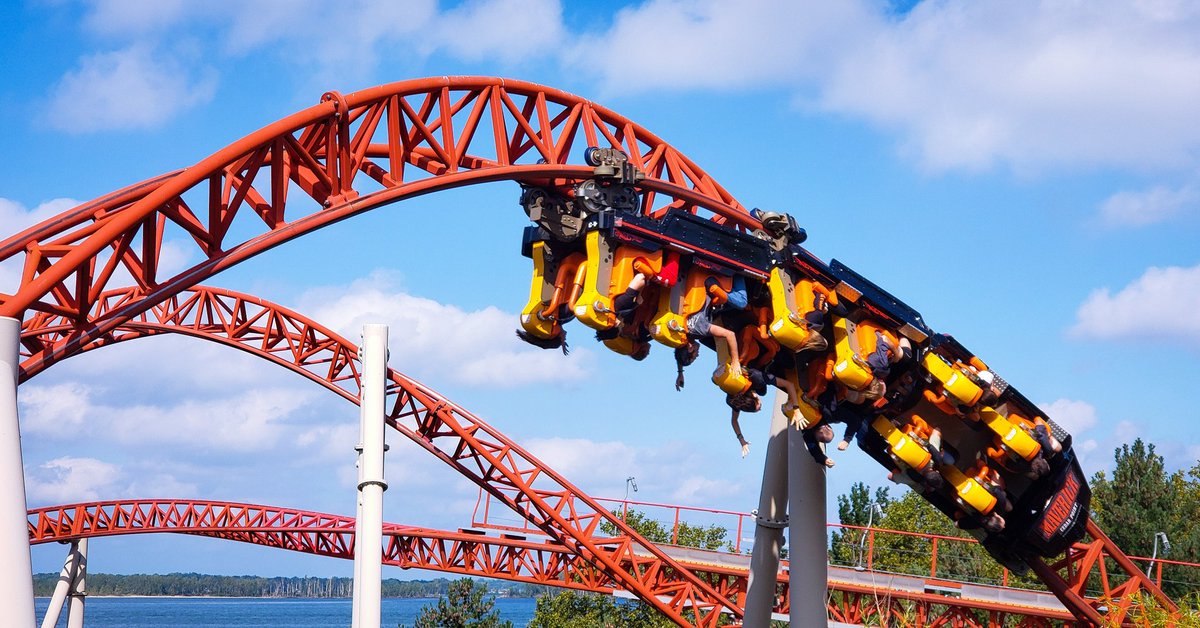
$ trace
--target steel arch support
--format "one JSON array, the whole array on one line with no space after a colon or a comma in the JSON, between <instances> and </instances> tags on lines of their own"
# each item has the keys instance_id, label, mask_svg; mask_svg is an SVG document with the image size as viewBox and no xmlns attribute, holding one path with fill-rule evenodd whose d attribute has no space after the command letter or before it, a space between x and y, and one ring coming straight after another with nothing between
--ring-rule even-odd
<instances>
[{"instance_id":1,"label":"steel arch support","mask_svg":"<svg viewBox=\"0 0 1200 628\"><path fill-rule=\"evenodd\" d=\"M389 425L471 480L572 551L593 562L626 589L682 623L684 610L695 611L697 625L714 625L723 609L740 617L741 605L646 541L615 516L491 426L425 386L390 369L386 404ZM124 340L167 332L183 333L223 343L277 363L327 387L352 403L358 403L360 378L357 348L341 337L294 312L265 301L234 292L202 287L165 300L113 332L82 348L88 350ZM72 332L70 323L58 315L38 314L31 318L26 330L27 345L53 341ZM97 302L98 311L121 307L129 297L128 293L116 292L103 295ZM50 365L28 353L26 379ZM594 538L602 521L613 526L619 534L602 542Z\"/></svg>"}]
</instances>

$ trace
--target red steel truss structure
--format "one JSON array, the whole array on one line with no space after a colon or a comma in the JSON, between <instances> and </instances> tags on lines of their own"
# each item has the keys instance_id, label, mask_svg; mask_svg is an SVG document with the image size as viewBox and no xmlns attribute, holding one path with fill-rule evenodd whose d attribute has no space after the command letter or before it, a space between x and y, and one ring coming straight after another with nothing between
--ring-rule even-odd
<instances>
[{"instance_id":1,"label":"red steel truss structure","mask_svg":"<svg viewBox=\"0 0 1200 628\"><path fill-rule=\"evenodd\" d=\"M678 622L714 625L723 608L740 617L741 606L728 596L728 581L703 579L639 536L621 520L490 425L434 391L396 371L390 369L386 403L389 425L466 477L573 553L595 564L621 587L650 603ZM78 350L83 351L125 340L167 332L197 336L241 349L290 369L322 385L351 402L359 403L360 375L357 346L292 311L247 295L200 286L169 298ZM24 346L56 342L62 335L72 333L70 323L61 316L38 313L28 320L22 338ZM102 314L127 302L130 290L102 294L95 309ZM22 354L23 377L31 377L49 364L30 354ZM620 533L599 543L595 538L602 521ZM696 610L695 618L685 618L684 610Z\"/></svg>"},{"instance_id":2,"label":"red steel truss structure","mask_svg":"<svg viewBox=\"0 0 1200 628\"><path fill-rule=\"evenodd\" d=\"M353 559L354 518L285 508L198 500L131 500L77 504L36 509L29 512L30 543L37 544L91 537L166 532L199 535L336 558ZM506 535L494 536L385 524L384 564L612 594L619 586L607 574L562 545ZM1072 618L1068 613L998 602L953 598L938 594L867 587L833 580L829 583L829 616L843 622L923 626L951 625L974 628L1046 626ZM730 593L744 596L748 572L726 566L696 563L689 566L706 579L730 582ZM787 576L781 577L775 612L787 614Z\"/></svg>"},{"instance_id":3,"label":"red steel truss structure","mask_svg":"<svg viewBox=\"0 0 1200 628\"><path fill-rule=\"evenodd\" d=\"M669 578L650 580L642 592L626 586L639 573L680 574L690 571L660 551L658 556L640 555L638 547L655 547L625 527L620 520L483 421L429 389L393 370L388 391L389 424L479 485L483 489L576 554L587 556L587 546L611 551L609 558L621 567L602 578L649 600L655 600L680 586ZM102 337L80 348L80 352L123 341L166 333L178 333L221 343L272 361L321 384L350 401L358 403L358 348L329 330L291 310L251 296L227 290L200 286L169 298ZM1134 592L1145 591L1167 606L1172 602L1091 522L1087 541L1078 544L1053 565L1034 565L1039 576L1079 619L1100 624L1124 619ZM848 584L840 586L833 617L850 623L883 613L898 621L913 614L912 604L936 606L940 611L924 611L925 619L953 611L943 596L924 596L891 592L881 598L879 589ZM70 322L57 315L38 314L29 319L23 338L34 344L52 344L72 329ZM710 570L695 575L731 602L743 599L744 587L734 574ZM120 308L133 290L105 293L97 302L97 312ZM26 350L22 356L22 377L33 377L48 365ZM598 541L594 538L602 519L622 530L625 535ZM977 604L961 608L986 611L1002 618L1014 613L1010 607L982 608ZM1064 619L1053 614L1020 613L1026 619ZM786 590L781 590L780 612L786 612ZM1085 585L1099 590L1088 596ZM598 575L588 582L603 581Z\"/></svg>"},{"instance_id":4,"label":"red steel truss structure","mask_svg":"<svg viewBox=\"0 0 1200 628\"><path fill-rule=\"evenodd\" d=\"M0 242L0 261L19 260L23 268L19 287L13 295L0 294L0 315L23 320L22 380L77 352L136 335L151 334L150 321L238 346L305 374L356 401L358 376L355 347L297 316L253 297L217 294L197 286L217 272L319 228L410 197L473 184L503 180L564 187L593 175L593 169L578 162L584 146L620 147L647 177L639 183L641 211L654 217L673 207L704 213L713 220L754 227L758 224L735 199L693 162L643 127L605 108L565 92L525 82L479 77L447 77L394 83L349 94L326 93L319 104L267 126L186 169L158 176L82 205ZM497 431L424 386L393 371L389 419L394 427L505 503L577 555L605 570L624 587L682 623L684 608L693 612L696 625L714 625L723 608L741 614L725 583L706 581L681 567ZM1093 525L1093 549L1035 569L1079 619L1099 622L1098 604L1078 595L1087 574L1096 569L1115 600L1142 589L1169 603ZM160 272L159 259L165 241L192 243L202 261L169 277ZM614 545L597 546L593 532L606 519L622 532ZM1110 588L1110 571L1123 573ZM649 557L634 552L644 546Z\"/></svg>"}]
</instances>

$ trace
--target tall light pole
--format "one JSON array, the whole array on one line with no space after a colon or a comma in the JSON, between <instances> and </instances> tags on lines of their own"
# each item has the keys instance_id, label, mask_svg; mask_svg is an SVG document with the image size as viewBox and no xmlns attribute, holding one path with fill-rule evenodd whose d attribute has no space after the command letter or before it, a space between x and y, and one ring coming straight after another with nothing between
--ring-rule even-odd
<instances>
[{"instance_id":1,"label":"tall light pole","mask_svg":"<svg viewBox=\"0 0 1200 628\"><path fill-rule=\"evenodd\" d=\"M1160 531L1155 533L1152 557L1147 567L1146 572L1147 577L1150 577L1154 563L1158 556L1158 552L1161 539L1162 550L1163 556L1168 555L1170 550L1170 543L1166 533Z\"/></svg>"},{"instance_id":2,"label":"tall light pole","mask_svg":"<svg viewBox=\"0 0 1200 628\"><path fill-rule=\"evenodd\" d=\"M634 492L638 492L638 488L635 476L630 476L626 478L625 495L623 502L623 511L622 516L623 522L627 517L629 492L631 487Z\"/></svg>"},{"instance_id":3,"label":"tall light pole","mask_svg":"<svg viewBox=\"0 0 1200 628\"><path fill-rule=\"evenodd\" d=\"M857 564L855 567L856 570L861 571L865 569L863 565L864 557L864 550L867 538L870 534L873 524L873 520L876 513L882 518L884 515L881 505L877 502L871 502L868 507L869 516L867 525L860 539Z\"/></svg>"}]
</instances>

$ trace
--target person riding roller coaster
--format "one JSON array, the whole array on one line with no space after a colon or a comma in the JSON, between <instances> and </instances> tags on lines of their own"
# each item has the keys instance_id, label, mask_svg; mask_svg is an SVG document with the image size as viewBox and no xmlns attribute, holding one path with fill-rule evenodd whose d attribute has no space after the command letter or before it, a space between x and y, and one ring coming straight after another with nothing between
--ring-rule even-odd
<instances>
[{"instance_id":1,"label":"person riding roller coaster","mask_svg":"<svg viewBox=\"0 0 1200 628\"><path fill-rule=\"evenodd\" d=\"M744 310L749 303L745 279L735 274L733 280L733 289L727 292L722 288L717 280L711 277L705 282L706 298L702 307L687 317L687 344L675 352L677 367L676 390L682 389L685 383L683 369L694 361L698 355L699 343L714 347L716 339L723 339L728 347L731 360L730 368L735 372L742 371L742 365L739 354L737 335L731 328L714 321L727 310Z\"/></svg>"},{"instance_id":2,"label":"person riding roller coaster","mask_svg":"<svg viewBox=\"0 0 1200 628\"><path fill-rule=\"evenodd\" d=\"M529 333L522 329L517 329L515 333L520 340L542 349L560 349L564 355L569 355L569 347L567 343L565 324L575 318L568 304L563 304L559 309L559 314L558 322L555 326L557 333L549 338L542 338Z\"/></svg>"},{"instance_id":3,"label":"person riding roller coaster","mask_svg":"<svg viewBox=\"0 0 1200 628\"><path fill-rule=\"evenodd\" d=\"M613 310L618 323L612 328L596 332L595 336L598 341L610 341L624 338L632 343L628 354L635 360L641 361L649 354L651 337L647 324L649 317L654 312L651 304L641 296L649 282L667 286L674 281L673 277L655 273L648 261L640 257L633 261L634 274L624 292L613 299Z\"/></svg>"}]
</instances>

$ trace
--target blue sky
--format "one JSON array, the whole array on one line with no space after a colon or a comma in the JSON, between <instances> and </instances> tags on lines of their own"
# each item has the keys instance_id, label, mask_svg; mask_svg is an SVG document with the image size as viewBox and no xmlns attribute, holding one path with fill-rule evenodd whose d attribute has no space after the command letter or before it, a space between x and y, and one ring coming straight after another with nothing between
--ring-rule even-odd
<instances>
[{"instance_id":1,"label":"blue sky","mask_svg":"<svg viewBox=\"0 0 1200 628\"><path fill-rule=\"evenodd\" d=\"M461 2L168 2L44 0L0 7L5 75L0 94L7 167L0 171L0 233L6 234L130 183L193 163L261 126L319 101L320 95L424 76L471 74L520 78L571 91L626 115L681 149L746 205L791 212L809 230L809 249L825 259L837 257L920 310L933 328L956 336L1074 433L1088 475L1111 465L1112 448L1139 436L1157 444L1171 468L1191 467L1200 457L1200 419L1189 395L1200 370L1200 128L1200 8L1189 2L720 2L715 0L583 3L534 0ZM748 510L756 504L767 417L743 419L752 454L741 460L720 393L694 368L685 391L677 394L669 352L661 349L641 364L607 354L575 328L570 357L529 349L511 338L528 286L529 262L517 254L523 218L513 184L494 184L406 201L325 229L234 268L210 282L284 303L354 339L365 321L392 325L392 366L443 392L533 450L594 496L620 496L632 474L644 500ZM227 349L174 337L114 347L66 361L20 388L29 504L123 497L201 497L352 513L357 409L291 374ZM346 575L350 565L197 539L110 539L92 544L94 571ZM468 524L476 489L393 437L385 515L389 521L452 529ZM884 484L879 468L852 449L829 474L831 499L857 480ZM63 555L58 546L34 550L35 570L57 570ZM167 243L179 269L196 262L186 247ZM15 269L0 264L0 291L11 292ZM454 222L461 245L446 247L449 222ZM454 329L485 341L454 342Z\"/></svg>"}]
</instances>

